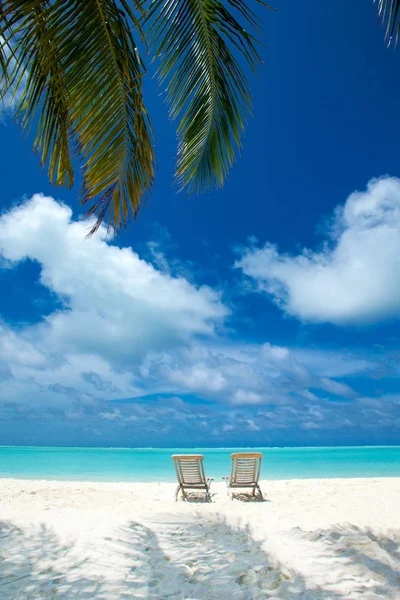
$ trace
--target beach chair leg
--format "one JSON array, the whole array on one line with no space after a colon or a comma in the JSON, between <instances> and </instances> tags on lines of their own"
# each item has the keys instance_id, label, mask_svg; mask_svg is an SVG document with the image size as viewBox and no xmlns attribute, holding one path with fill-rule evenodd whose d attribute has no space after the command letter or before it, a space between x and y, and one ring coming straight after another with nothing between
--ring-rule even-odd
<instances>
[{"instance_id":1,"label":"beach chair leg","mask_svg":"<svg viewBox=\"0 0 400 600\"><path fill-rule=\"evenodd\" d=\"M261 489L259 485L257 485L258 495L259 493L259 499L263 501L264 500L263 495Z\"/></svg>"},{"instance_id":2,"label":"beach chair leg","mask_svg":"<svg viewBox=\"0 0 400 600\"><path fill-rule=\"evenodd\" d=\"M175 497L175 501L179 500L178 499L178 495L181 488L180 484L179 486L178 484L176 491Z\"/></svg>"},{"instance_id":3,"label":"beach chair leg","mask_svg":"<svg viewBox=\"0 0 400 600\"><path fill-rule=\"evenodd\" d=\"M206 494L206 500L207 502L211 502L211 496L210 491L211 483L213 480L213 478L209 478L207 479Z\"/></svg>"}]
</instances>

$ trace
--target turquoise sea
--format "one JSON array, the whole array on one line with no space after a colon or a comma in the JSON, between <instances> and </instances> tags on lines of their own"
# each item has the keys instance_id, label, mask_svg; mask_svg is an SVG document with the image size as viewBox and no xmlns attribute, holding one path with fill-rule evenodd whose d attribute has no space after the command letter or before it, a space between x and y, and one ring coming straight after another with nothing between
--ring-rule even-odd
<instances>
[{"instance_id":1,"label":"turquoise sea","mask_svg":"<svg viewBox=\"0 0 400 600\"><path fill-rule=\"evenodd\" d=\"M20 447L0 446L0 477L35 479L49 479L87 481L173 481L175 477L171 455L175 453L204 453L206 475L218 479L229 473L231 452L240 450L245 451L250 449L240 448L144 449L91 448L37 447ZM392 447L331 447L287 448L254 448L263 452L262 478L269 479L323 478L334 477L400 477L400 446Z\"/></svg>"}]
</instances>

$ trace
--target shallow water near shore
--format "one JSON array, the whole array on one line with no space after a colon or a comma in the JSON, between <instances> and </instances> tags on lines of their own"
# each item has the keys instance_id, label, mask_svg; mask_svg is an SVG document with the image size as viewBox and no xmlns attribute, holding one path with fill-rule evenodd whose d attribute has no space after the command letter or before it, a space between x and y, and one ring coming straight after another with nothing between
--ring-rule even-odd
<instances>
[{"instance_id":1,"label":"shallow water near shore","mask_svg":"<svg viewBox=\"0 0 400 600\"><path fill-rule=\"evenodd\" d=\"M218 479L229 473L231 452L238 450L250 450L243 448L162 448L140 449L106 448L26 447L3 446L0 449L0 477L35 479L49 479L79 481L173 481L175 477L171 457L172 453L202 453L205 458L206 475ZM262 479L289 479L365 477L393 477L400 476L400 446L383 447L330 447L286 448L254 448L263 452Z\"/></svg>"}]
</instances>

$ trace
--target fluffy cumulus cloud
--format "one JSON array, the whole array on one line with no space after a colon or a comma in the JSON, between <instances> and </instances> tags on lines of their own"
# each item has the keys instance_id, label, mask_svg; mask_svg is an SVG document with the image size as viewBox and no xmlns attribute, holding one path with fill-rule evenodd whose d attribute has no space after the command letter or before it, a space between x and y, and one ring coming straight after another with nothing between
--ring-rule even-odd
<instances>
[{"instance_id":1,"label":"fluffy cumulus cloud","mask_svg":"<svg viewBox=\"0 0 400 600\"><path fill-rule=\"evenodd\" d=\"M41 324L24 333L27 339L40 337L45 340L46 348L90 354L95 353L112 362L143 355L149 350L168 348L188 339L195 334L212 334L229 312L222 302L219 294L208 287L195 287L185 279L161 272L138 256L131 248L120 248L107 243L105 229L101 228L98 234L89 240L85 239L88 229L88 222L71 220L72 214L69 208L41 195L35 195L31 200L5 214L0 221L0 251L5 259L14 263L28 259L39 262L41 269L40 281L63 301L64 309L53 313Z\"/></svg>"},{"instance_id":2,"label":"fluffy cumulus cloud","mask_svg":"<svg viewBox=\"0 0 400 600\"><path fill-rule=\"evenodd\" d=\"M326 241L319 250L313 251L305 248L298 255L280 253L275 245L268 243L261 248L255 247L246 249L236 264L255 284L258 291L265 293L288 314L308 322L328 322L341 325L376 322L400 316L400 179L387 177L370 181L365 191L352 193L344 205L337 208L331 221Z\"/></svg>"},{"instance_id":3,"label":"fluffy cumulus cloud","mask_svg":"<svg viewBox=\"0 0 400 600\"><path fill-rule=\"evenodd\" d=\"M350 377L372 371L379 372L379 361L358 356L294 349L268 344L245 344L228 340L230 310L219 291L206 286L198 286L183 275L174 275L167 258L159 253L154 263L144 260L131 248L119 248L108 239L103 228L92 239L85 239L89 223L72 219L71 210L51 198L36 195L0 217L0 252L2 268L12 269L23 261L33 261L40 266L40 283L48 289L57 301L54 310L37 323L14 326L0 321L0 433L3 443L74 443L136 445L275 443L311 442L318 439L321 430L335 432L346 426L350 437L360 423L369 430L379 421L384 426L397 427L393 416L398 408L397 396L386 397L384 408L374 397L365 398L355 390Z\"/></svg>"}]
</instances>

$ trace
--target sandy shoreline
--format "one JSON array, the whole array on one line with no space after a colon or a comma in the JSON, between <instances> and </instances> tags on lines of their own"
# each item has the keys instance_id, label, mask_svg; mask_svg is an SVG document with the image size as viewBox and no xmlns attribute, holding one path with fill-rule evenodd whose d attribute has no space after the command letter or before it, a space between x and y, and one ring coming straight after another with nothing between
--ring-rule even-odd
<instances>
[{"instance_id":1,"label":"sandy shoreline","mask_svg":"<svg viewBox=\"0 0 400 600\"><path fill-rule=\"evenodd\" d=\"M400 478L347 479L263 481L261 486L267 502L262 503L228 499L223 483L215 482L212 487L213 503L174 501L175 483L110 483L43 481L0 479L0 597L6 599L131 598L204 600L208 599L257 600L263 598L336 600L340 598L372 598L400 599Z\"/></svg>"}]
</instances>

